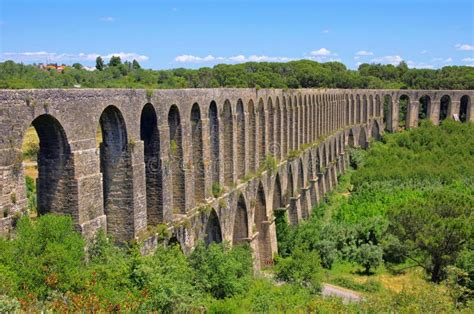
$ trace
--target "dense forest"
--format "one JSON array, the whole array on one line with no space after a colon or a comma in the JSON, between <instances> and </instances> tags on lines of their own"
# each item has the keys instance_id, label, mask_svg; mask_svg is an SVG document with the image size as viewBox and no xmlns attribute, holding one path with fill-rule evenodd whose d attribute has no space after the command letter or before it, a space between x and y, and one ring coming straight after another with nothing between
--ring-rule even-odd
<instances>
[{"instance_id":1,"label":"dense forest","mask_svg":"<svg viewBox=\"0 0 474 314\"><path fill-rule=\"evenodd\" d=\"M136 242L117 248L104 234L100 234L88 245L74 229L71 217L47 215L34 219L22 216L17 222L16 234L10 239L0 239L0 312L16 311L93 312L198 312L221 313L264 312L437 313L459 312L472 313L474 288L474 124L460 123L447 119L438 127L424 121L419 128L395 134L385 134L380 142L373 142L368 150L355 149L350 152L352 169L340 178L338 188L327 195L322 203L314 208L310 218L297 226L289 226L283 214L277 216L278 256L273 267L260 274L253 274L251 252L249 246L231 247L226 243L197 246L189 256L184 255L178 246L160 246L153 255L142 256ZM343 304L341 300L321 297L322 282L328 282L360 292L365 300L359 303Z\"/></svg>"},{"instance_id":2,"label":"dense forest","mask_svg":"<svg viewBox=\"0 0 474 314\"><path fill-rule=\"evenodd\" d=\"M42 69L36 65L28 65L7 61L0 63L0 88L18 89L23 88L142 88L146 89L238 87L261 88L375 88L408 89L474 89L474 67L462 66L448 66L441 69L409 69L406 63L402 61L399 65L363 64L355 71L347 69L344 64L337 62L320 63L308 60L291 61L286 63L252 62L232 65L220 64L210 68L191 69L151 70L143 69L137 61L129 62L122 62L119 57L112 57L107 64L99 57L94 71L85 68L78 62L59 71L53 67Z\"/></svg>"}]
</instances>

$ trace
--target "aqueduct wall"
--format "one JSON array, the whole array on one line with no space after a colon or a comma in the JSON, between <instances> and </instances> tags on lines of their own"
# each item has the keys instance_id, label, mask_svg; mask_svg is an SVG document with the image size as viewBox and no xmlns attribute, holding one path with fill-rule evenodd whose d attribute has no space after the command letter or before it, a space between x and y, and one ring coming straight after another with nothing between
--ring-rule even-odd
<instances>
[{"instance_id":1,"label":"aqueduct wall","mask_svg":"<svg viewBox=\"0 0 474 314\"><path fill-rule=\"evenodd\" d=\"M399 129L400 103L407 104L406 127L417 127L419 118L428 118L435 123L447 117L474 122L473 91L355 90L301 89L297 90L214 89L145 90L84 89L80 90L0 90L0 233L9 233L14 221L27 205L22 160L22 142L27 129L32 123L40 138L37 188L39 213L66 213L72 216L78 229L87 236L102 228L121 242L145 237L151 246L156 239L153 235L158 225L167 224L175 240L180 242L184 250L189 250L201 239L207 242L227 240L233 243L250 242L260 264L268 263L277 249L274 210L286 210L290 223L295 224L309 216L311 209L337 182L338 175L344 172L348 164L347 146L366 146L371 138L378 137L383 130L395 131ZM97 143L96 132L99 125L102 132L102 144Z\"/></svg>"}]
</instances>

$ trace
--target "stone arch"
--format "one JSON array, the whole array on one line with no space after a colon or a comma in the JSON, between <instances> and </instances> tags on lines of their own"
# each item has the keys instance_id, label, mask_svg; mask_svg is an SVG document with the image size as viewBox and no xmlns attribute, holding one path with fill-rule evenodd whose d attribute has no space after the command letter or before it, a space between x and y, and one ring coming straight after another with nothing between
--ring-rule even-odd
<instances>
[{"instance_id":1,"label":"stone arch","mask_svg":"<svg viewBox=\"0 0 474 314\"><path fill-rule=\"evenodd\" d=\"M367 146L367 136L365 128L361 127L363 128L360 128L359 136L359 140L358 142L360 147L362 148L366 148Z\"/></svg>"},{"instance_id":2,"label":"stone arch","mask_svg":"<svg viewBox=\"0 0 474 314\"><path fill-rule=\"evenodd\" d=\"M197 204L204 201L205 197L204 160L203 143L202 124L200 108L198 103L194 103L192 107L191 114L191 127L192 149L192 157L194 173L194 186L195 200Z\"/></svg>"},{"instance_id":3,"label":"stone arch","mask_svg":"<svg viewBox=\"0 0 474 314\"><path fill-rule=\"evenodd\" d=\"M360 96L358 93L356 96L356 123L361 123L361 105Z\"/></svg>"},{"instance_id":4,"label":"stone arch","mask_svg":"<svg viewBox=\"0 0 474 314\"><path fill-rule=\"evenodd\" d=\"M420 107L419 105L418 120L420 121L424 119L428 119L431 118L431 113L430 115L431 107L431 99L428 95L424 95L420 97L419 101Z\"/></svg>"},{"instance_id":5,"label":"stone arch","mask_svg":"<svg viewBox=\"0 0 474 314\"><path fill-rule=\"evenodd\" d=\"M305 184L304 175L304 168L302 159L299 159L298 165L298 169L297 188L300 195L301 215L303 219L307 219L309 215L308 206L305 193L304 190L306 188Z\"/></svg>"},{"instance_id":6,"label":"stone arch","mask_svg":"<svg viewBox=\"0 0 474 314\"><path fill-rule=\"evenodd\" d=\"M220 174L220 163L219 152L220 148L219 133L219 129L218 110L215 100L210 103L208 115L209 123L210 147L210 152L211 174L212 184L220 182L219 178Z\"/></svg>"},{"instance_id":7,"label":"stone arch","mask_svg":"<svg viewBox=\"0 0 474 314\"><path fill-rule=\"evenodd\" d=\"M37 184L37 210L40 215L52 212L53 213L70 214L77 223L78 219L77 205L72 202L71 195L74 176L73 161L70 147L67 136L60 122L54 116L47 114L42 114L34 119L31 124L35 129L39 139L39 150L37 156L38 177L36 182Z\"/></svg>"},{"instance_id":8,"label":"stone arch","mask_svg":"<svg viewBox=\"0 0 474 314\"><path fill-rule=\"evenodd\" d=\"M288 118L289 120L288 114L288 110L286 101L286 97L283 96L282 99L283 102L281 110L282 114L282 118L281 120L282 124L281 129L281 140L282 146L281 150L283 159L287 154L288 150L288 138L290 130L289 131L288 124Z\"/></svg>"},{"instance_id":9,"label":"stone arch","mask_svg":"<svg viewBox=\"0 0 474 314\"><path fill-rule=\"evenodd\" d=\"M375 97L375 111L374 115L377 117L379 117L381 114L381 100L380 95L377 94Z\"/></svg>"},{"instance_id":10,"label":"stone arch","mask_svg":"<svg viewBox=\"0 0 474 314\"><path fill-rule=\"evenodd\" d=\"M441 97L440 102L439 117L439 121L442 121L448 118L450 110L451 110L451 99L449 95L445 95Z\"/></svg>"},{"instance_id":11,"label":"stone arch","mask_svg":"<svg viewBox=\"0 0 474 314\"><path fill-rule=\"evenodd\" d=\"M369 118L372 118L374 115L374 102L373 95L369 95Z\"/></svg>"},{"instance_id":12,"label":"stone arch","mask_svg":"<svg viewBox=\"0 0 474 314\"><path fill-rule=\"evenodd\" d=\"M293 180L294 180L292 168L290 163L288 163L288 168L287 166L288 171L287 186L287 192L288 198L287 202L290 203L288 214L289 221L291 225L296 225L298 222L298 215L296 209L291 203L291 197L294 197L294 184Z\"/></svg>"},{"instance_id":13,"label":"stone arch","mask_svg":"<svg viewBox=\"0 0 474 314\"><path fill-rule=\"evenodd\" d=\"M372 124L371 133L371 135L372 139L376 140L380 140L381 138L380 130L378 122L375 119Z\"/></svg>"},{"instance_id":14,"label":"stone arch","mask_svg":"<svg viewBox=\"0 0 474 314\"><path fill-rule=\"evenodd\" d=\"M288 98L288 129L289 141L288 139L289 145L289 151L291 151L295 149L295 118L294 120L295 111L290 95Z\"/></svg>"},{"instance_id":15,"label":"stone arch","mask_svg":"<svg viewBox=\"0 0 474 314\"><path fill-rule=\"evenodd\" d=\"M281 182L279 174L277 173L275 178L273 192L273 209L274 211L280 208L284 207L284 202L282 196Z\"/></svg>"},{"instance_id":16,"label":"stone arch","mask_svg":"<svg viewBox=\"0 0 474 314\"><path fill-rule=\"evenodd\" d=\"M173 212L185 213L185 179L183 165L183 142L181 121L179 109L176 105L172 105L168 114L168 122L170 145L170 170L172 186L172 204Z\"/></svg>"},{"instance_id":17,"label":"stone arch","mask_svg":"<svg viewBox=\"0 0 474 314\"><path fill-rule=\"evenodd\" d=\"M248 104L249 124L248 132L249 140L248 139L249 145L249 167L251 171L255 171L256 169L255 164L256 166L256 161L255 159L257 147L256 146L256 123L255 108L254 103L251 99Z\"/></svg>"},{"instance_id":18,"label":"stone arch","mask_svg":"<svg viewBox=\"0 0 474 314\"><path fill-rule=\"evenodd\" d=\"M246 130L245 123L245 117L243 103L241 99L237 100L236 113L236 131L237 135L236 148L236 170L238 178L242 178L245 174L245 134Z\"/></svg>"},{"instance_id":19,"label":"stone arch","mask_svg":"<svg viewBox=\"0 0 474 314\"><path fill-rule=\"evenodd\" d=\"M223 143L224 172L224 184L228 186L232 185L233 181L233 121L232 110L230 102L227 99L224 103L222 115L223 125L224 130Z\"/></svg>"},{"instance_id":20,"label":"stone arch","mask_svg":"<svg viewBox=\"0 0 474 314\"><path fill-rule=\"evenodd\" d=\"M143 107L140 120L140 138L144 144L144 157L145 169L146 189L147 223L151 225L162 223L164 218L163 213L163 188L162 175L161 152L161 147L157 119L157 115L153 105L149 103Z\"/></svg>"},{"instance_id":21,"label":"stone arch","mask_svg":"<svg viewBox=\"0 0 474 314\"><path fill-rule=\"evenodd\" d=\"M351 106L348 95L346 93L345 98L345 123L346 125L350 125L351 124L350 120L351 114Z\"/></svg>"},{"instance_id":22,"label":"stone arch","mask_svg":"<svg viewBox=\"0 0 474 314\"><path fill-rule=\"evenodd\" d=\"M304 144L304 109L303 100L301 94L300 94L298 98L297 106L298 116L297 127L298 125L298 144L297 148L299 149L302 144Z\"/></svg>"},{"instance_id":23,"label":"stone arch","mask_svg":"<svg viewBox=\"0 0 474 314\"><path fill-rule=\"evenodd\" d=\"M471 121L470 120L470 118L472 114L472 107L470 97L467 95L463 95L460 100L460 111L459 118L461 122Z\"/></svg>"},{"instance_id":24,"label":"stone arch","mask_svg":"<svg viewBox=\"0 0 474 314\"><path fill-rule=\"evenodd\" d=\"M246 242L249 236L248 227L248 219L247 208L245 200L241 193L238 198L236 210L234 219L233 236L233 245L237 245L242 244Z\"/></svg>"},{"instance_id":25,"label":"stone arch","mask_svg":"<svg viewBox=\"0 0 474 314\"><path fill-rule=\"evenodd\" d=\"M268 97L267 103L268 113L268 134L269 152L270 154L275 155L271 149L272 149L274 143L275 121L274 122L275 116L275 110L271 97Z\"/></svg>"},{"instance_id":26,"label":"stone arch","mask_svg":"<svg viewBox=\"0 0 474 314\"><path fill-rule=\"evenodd\" d=\"M355 124L356 122L356 117L355 110L356 112L355 104L354 95L351 94L350 97L350 118L351 116L350 124Z\"/></svg>"},{"instance_id":27,"label":"stone arch","mask_svg":"<svg viewBox=\"0 0 474 314\"><path fill-rule=\"evenodd\" d=\"M259 129L258 143L259 165L261 165L264 160L266 156L266 133L265 114L265 110L264 103L262 99L259 100L258 111L258 118L259 124L258 131Z\"/></svg>"},{"instance_id":28,"label":"stone arch","mask_svg":"<svg viewBox=\"0 0 474 314\"><path fill-rule=\"evenodd\" d=\"M367 118L368 108L367 97L364 93L363 97L363 101L362 114L362 121L363 123L367 123Z\"/></svg>"},{"instance_id":29,"label":"stone arch","mask_svg":"<svg viewBox=\"0 0 474 314\"><path fill-rule=\"evenodd\" d=\"M308 156L308 180L312 181L315 177L315 170L313 164L313 155L310 149ZM316 190L315 189L312 183L310 181L310 192L311 206L314 206L317 202Z\"/></svg>"},{"instance_id":30,"label":"stone arch","mask_svg":"<svg viewBox=\"0 0 474 314\"><path fill-rule=\"evenodd\" d=\"M258 233L257 238L257 249L256 251L258 260L261 268L272 263L272 259L271 242L269 228L269 224L266 207L266 199L265 194L262 183L261 181L258 186L256 197L255 211L254 216L254 222L256 229Z\"/></svg>"},{"instance_id":31,"label":"stone arch","mask_svg":"<svg viewBox=\"0 0 474 314\"><path fill-rule=\"evenodd\" d=\"M282 130L281 115L281 111L279 98L277 96L275 106L275 138L273 142L270 142L270 150L272 154L273 155L279 160L281 159L282 147L282 135L285 131Z\"/></svg>"},{"instance_id":32,"label":"stone arch","mask_svg":"<svg viewBox=\"0 0 474 314\"><path fill-rule=\"evenodd\" d=\"M348 137L348 141L347 145L351 148L354 148L355 146L355 142L353 129L350 129L349 132Z\"/></svg>"},{"instance_id":33,"label":"stone arch","mask_svg":"<svg viewBox=\"0 0 474 314\"><path fill-rule=\"evenodd\" d=\"M309 129L310 131L309 124L309 107L308 98L305 94L304 98L303 107L303 144L309 142Z\"/></svg>"},{"instance_id":34,"label":"stone arch","mask_svg":"<svg viewBox=\"0 0 474 314\"><path fill-rule=\"evenodd\" d=\"M212 243L218 243L222 242L222 235L221 228L218 216L215 210L211 210L211 211L207 221L205 234L204 241L206 245L210 245Z\"/></svg>"},{"instance_id":35,"label":"stone arch","mask_svg":"<svg viewBox=\"0 0 474 314\"><path fill-rule=\"evenodd\" d=\"M131 200L129 196L129 185L132 178L130 178L131 161L128 149L128 144L127 131L124 119L119 109L114 106L108 106L102 113L100 117L100 126L102 134L102 142L100 145L100 168L103 175L103 191L104 209L107 219L107 232L114 237L115 240L120 242L130 240L133 236L133 231L128 227L133 216Z\"/></svg>"},{"instance_id":36,"label":"stone arch","mask_svg":"<svg viewBox=\"0 0 474 314\"><path fill-rule=\"evenodd\" d=\"M408 113L410 105L410 99L408 95L404 94L401 94L399 98L399 109L399 126L403 128L408 128L409 124L407 120L408 118Z\"/></svg>"}]
</instances>

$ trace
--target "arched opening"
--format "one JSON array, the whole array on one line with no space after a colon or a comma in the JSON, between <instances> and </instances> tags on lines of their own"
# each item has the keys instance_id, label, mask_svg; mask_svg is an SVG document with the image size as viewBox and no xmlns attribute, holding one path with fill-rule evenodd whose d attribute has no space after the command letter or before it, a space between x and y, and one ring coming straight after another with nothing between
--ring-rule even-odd
<instances>
[{"instance_id":1,"label":"arched opening","mask_svg":"<svg viewBox=\"0 0 474 314\"><path fill-rule=\"evenodd\" d=\"M266 202L264 190L261 181L257 190L255 210L254 222L258 236L257 256L260 263L260 267L262 268L273 263L271 247L271 241L269 231L269 223L266 210Z\"/></svg>"},{"instance_id":2,"label":"arched opening","mask_svg":"<svg viewBox=\"0 0 474 314\"><path fill-rule=\"evenodd\" d=\"M350 117L351 107L348 95L345 95L345 123L346 125L350 125Z\"/></svg>"},{"instance_id":3,"label":"arched opening","mask_svg":"<svg viewBox=\"0 0 474 314\"><path fill-rule=\"evenodd\" d=\"M151 225L155 225L163 222L163 199L162 180L161 153L160 140L156 112L153 105L149 103L143 107L140 120L140 137L144 144L144 156L146 183L147 224Z\"/></svg>"},{"instance_id":4,"label":"arched opening","mask_svg":"<svg viewBox=\"0 0 474 314\"><path fill-rule=\"evenodd\" d=\"M49 114L43 114L34 119L23 140L23 167L27 185L28 207L32 214L35 212L40 215L50 213L69 214L78 222L77 205L74 204L70 196L74 177L73 163L70 148L66 134L62 126L58 120ZM15 197L12 197L12 202L16 202ZM36 196L35 194L35 178L36 180Z\"/></svg>"},{"instance_id":5,"label":"arched opening","mask_svg":"<svg viewBox=\"0 0 474 314\"><path fill-rule=\"evenodd\" d=\"M446 119L448 117L451 105L451 98L447 95L445 95L441 98L440 103L439 120L442 121Z\"/></svg>"},{"instance_id":6,"label":"arched opening","mask_svg":"<svg viewBox=\"0 0 474 314\"><path fill-rule=\"evenodd\" d=\"M273 107L273 103L271 97L269 97L267 102L268 114L268 129L269 149L269 154L276 156L272 150L274 143L274 137L275 127L274 123L275 113L275 108Z\"/></svg>"},{"instance_id":7,"label":"arched opening","mask_svg":"<svg viewBox=\"0 0 474 314\"><path fill-rule=\"evenodd\" d=\"M282 145L282 141L281 137L283 132L281 124L281 111L280 104L278 96L276 99L275 110L275 140L272 142L270 142L270 148L271 152L278 160L281 159Z\"/></svg>"},{"instance_id":8,"label":"arched opening","mask_svg":"<svg viewBox=\"0 0 474 314\"><path fill-rule=\"evenodd\" d=\"M348 145L350 148L354 148L355 147L355 143L353 131L352 129L349 130L348 139Z\"/></svg>"},{"instance_id":9,"label":"arched opening","mask_svg":"<svg viewBox=\"0 0 474 314\"><path fill-rule=\"evenodd\" d=\"M383 121L385 125L385 129L392 132L395 131L393 119L393 108L392 97L389 95L385 95L384 97L383 112Z\"/></svg>"},{"instance_id":10,"label":"arched opening","mask_svg":"<svg viewBox=\"0 0 474 314\"><path fill-rule=\"evenodd\" d=\"M255 168L256 162L255 157L257 153L256 140L256 120L254 103L251 99L248 104L249 124L249 160L250 170L255 172L256 168L256 166Z\"/></svg>"},{"instance_id":11,"label":"arched opening","mask_svg":"<svg viewBox=\"0 0 474 314\"><path fill-rule=\"evenodd\" d=\"M220 224L219 219L214 209L213 209L210 214L207 221L204 241L206 245L210 245L212 243L218 243L222 242L222 236Z\"/></svg>"},{"instance_id":12,"label":"arched opening","mask_svg":"<svg viewBox=\"0 0 474 314\"><path fill-rule=\"evenodd\" d=\"M379 126L377 121L374 121L372 125L371 131L371 135L372 139L376 140L380 140L381 139Z\"/></svg>"},{"instance_id":13,"label":"arched opening","mask_svg":"<svg viewBox=\"0 0 474 314\"><path fill-rule=\"evenodd\" d=\"M374 115L374 105L373 96L371 95L369 95L369 118L372 118Z\"/></svg>"},{"instance_id":14,"label":"arched opening","mask_svg":"<svg viewBox=\"0 0 474 314\"><path fill-rule=\"evenodd\" d=\"M248 231L248 224L247 209L245 201L243 195L241 194L238 199L236 211L234 220L233 235L233 246L237 245L244 244L247 240L249 236Z\"/></svg>"},{"instance_id":15,"label":"arched opening","mask_svg":"<svg viewBox=\"0 0 474 314\"><path fill-rule=\"evenodd\" d=\"M315 176L314 175L313 159L313 155L310 151L308 158L308 180L313 180ZM310 192L311 206L313 206L314 207L317 202L316 190L315 189L312 183L308 186L310 186Z\"/></svg>"},{"instance_id":16,"label":"arched opening","mask_svg":"<svg viewBox=\"0 0 474 314\"><path fill-rule=\"evenodd\" d=\"M303 136L303 143L308 143L309 141L309 129L310 131L309 122L309 104L307 100L307 96L305 94L304 98L303 109L303 114L304 122L303 127L304 125Z\"/></svg>"},{"instance_id":17,"label":"arched opening","mask_svg":"<svg viewBox=\"0 0 474 314\"><path fill-rule=\"evenodd\" d=\"M365 123L367 122L367 114L368 110L367 97L366 95L363 95L363 104L362 113L363 117L362 118L362 122Z\"/></svg>"},{"instance_id":18,"label":"arched opening","mask_svg":"<svg viewBox=\"0 0 474 314\"><path fill-rule=\"evenodd\" d=\"M355 124L356 120L356 112L354 96L352 95L350 95L350 124Z\"/></svg>"},{"instance_id":19,"label":"arched opening","mask_svg":"<svg viewBox=\"0 0 474 314\"><path fill-rule=\"evenodd\" d=\"M399 127L403 129L408 127L407 119L408 113L408 109L410 104L410 100L408 96L406 95L401 95L399 99Z\"/></svg>"},{"instance_id":20,"label":"arched opening","mask_svg":"<svg viewBox=\"0 0 474 314\"><path fill-rule=\"evenodd\" d=\"M375 100L375 111L374 116L379 117L381 113L381 100L379 95L376 95Z\"/></svg>"},{"instance_id":21,"label":"arched opening","mask_svg":"<svg viewBox=\"0 0 474 314\"><path fill-rule=\"evenodd\" d=\"M134 237L132 228L127 228L131 223L133 217L132 208L132 199L129 194L130 192L130 177L131 159L127 148L128 142L126 128L123 117L118 108L109 105L102 113L100 120L100 126L102 138L100 145L100 168L103 175L103 192L104 208L107 219L107 232L114 237L115 240L120 242L129 240Z\"/></svg>"},{"instance_id":22,"label":"arched opening","mask_svg":"<svg viewBox=\"0 0 474 314\"><path fill-rule=\"evenodd\" d=\"M304 177L303 163L301 159L299 161L299 165L298 169L299 169L297 184L297 189L300 194L300 198L301 212L302 218L304 219L308 218L308 208L306 199Z\"/></svg>"},{"instance_id":23,"label":"arched opening","mask_svg":"<svg viewBox=\"0 0 474 314\"><path fill-rule=\"evenodd\" d=\"M173 213L185 213L185 184L183 156L182 135L182 130L180 120L180 114L177 105L172 105L168 114L168 121L170 145L170 164L172 188L173 197L172 198Z\"/></svg>"},{"instance_id":24,"label":"arched opening","mask_svg":"<svg viewBox=\"0 0 474 314\"><path fill-rule=\"evenodd\" d=\"M245 130L246 132L245 125L245 117L244 112L243 103L241 99L237 100L236 113L236 134L237 132L236 153L237 156L236 161L236 170L238 178L242 178L245 174Z\"/></svg>"},{"instance_id":25,"label":"arched opening","mask_svg":"<svg viewBox=\"0 0 474 314\"><path fill-rule=\"evenodd\" d=\"M288 215L290 224L295 225L298 223L298 218L297 211L295 207L291 202L291 197L294 197L294 186L293 181L294 179L291 165L288 162L288 174L287 191L286 195L288 195L288 198L287 203L290 203Z\"/></svg>"},{"instance_id":26,"label":"arched opening","mask_svg":"<svg viewBox=\"0 0 474 314\"><path fill-rule=\"evenodd\" d=\"M367 137L366 133L365 128L361 128L360 130L359 139L359 146L362 148L366 148L367 146Z\"/></svg>"},{"instance_id":27,"label":"arched opening","mask_svg":"<svg viewBox=\"0 0 474 314\"><path fill-rule=\"evenodd\" d=\"M459 118L461 122L463 122L470 121L472 113L471 112L472 108L471 106L470 97L467 95L465 95L461 97L460 102L460 113Z\"/></svg>"},{"instance_id":28,"label":"arched opening","mask_svg":"<svg viewBox=\"0 0 474 314\"><path fill-rule=\"evenodd\" d=\"M282 124L281 129L282 157L283 158L287 155L288 149L288 137L289 133L288 124L288 109L286 103L286 98L282 96L283 103L283 107L281 108L282 116L282 121L281 119Z\"/></svg>"},{"instance_id":29,"label":"arched opening","mask_svg":"<svg viewBox=\"0 0 474 314\"><path fill-rule=\"evenodd\" d=\"M360 95L356 95L356 123L361 123L361 106Z\"/></svg>"},{"instance_id":30,"label":"arched opening","mask_svg":"<svg viewBox=\"0 0 474 314\"><path fill-rule=\"evenodd\" d=\"M276 175L275 183L273 191L273 209L274 211L279 209L280 208L284 207L284 205L282 197L281 183L280 181L279 174Z\"/></svg>"},{"instance_id":31,"label":"arched opening","mask_svg":"<svg viewBox=\"0 0 474 314\"><path fill-rule=\"evenodd\" d=\"M220 147L219 140L219 131L218 110L215 101L213 101L210 103L208 115L209 121L210 146L210 153L211 161L210 159L211 167L211 174L212 184L219 183L219 175L220 171L219 170L220 163L219 152Z\"/></svg>"},{"instance_id":32,"label":"arched opening","mask_svg":"<svg viewBox=\"0 0 474 314\"><path fill-rule=\"evenodd\" d=\"M258 144L259 160L259 165L262 165L264 160L265 160L266 154L266 132L265 115L265 111L264 104L262 99L260 99L258 107L259 129L258 127L259 133L259 140Z\"/></svg>"},{"instance_id":33,"label":"arched opening","mask_svg":"<svg viewBox=\"0 0 474 314\"><path fill-rule=\"evenodd\" d=\"M224 158L224 184L228 186L232 185L233 181L233 122L232 111L230 102L226 100L224 104L223 111L223 116L224 138L223 152Z\"/></svg>"},{"instance_id":34,"label":"arched opening","mask_svg":"<svg viewBox=\"0 0 474 314\"><path fill-rule=\"evenodd\" d=\"M298 132L298 144L297 148L299 149L300 147L304 142L304 116L303 118L304 110L302 97L303 96L299 95L299 101L297 102L298 122L297 120Z\"/></svg>"},{"instance_id":35,"label":"arched opening","mask_svg":"<svg viewBox=\"0 0 474 314\"><path fill-rule=\"evenodd\" d=\"M429 96L425 95L419 99L420 109L419 107L418 120L420 121L424 119L430 118L430 111L431 101Z\"/></svg>"},{"instance_id":36,"label":"arched opening","mask_svg":"<svg viewBox=\"0 0 474 314\"><path fill-rule=\"evenodd\" d=\"M289 149L290 151L294 150L294 145L295 147L294 140L294 131L295 127L294 122L294 113L295 115L294 106L293 108L291 97L288 97L288 105L289 103L288 112L288 132L289 140L288 138L289 145Z\"/></svg>"},{"instance_id":37,"label":"arched opening","mask_svg":"<svg viewBox=\"0 0 474 314\"><path fill-rule=\"evenodd\" d=\"M200 109L199 105L196 103L194 103L191 112L191 121L192 153L194 173L194 185L195 199L196 203L204 202L205 197L204 162L203 148L202 127L202 123Z\"/></svg>"}]
</instances>

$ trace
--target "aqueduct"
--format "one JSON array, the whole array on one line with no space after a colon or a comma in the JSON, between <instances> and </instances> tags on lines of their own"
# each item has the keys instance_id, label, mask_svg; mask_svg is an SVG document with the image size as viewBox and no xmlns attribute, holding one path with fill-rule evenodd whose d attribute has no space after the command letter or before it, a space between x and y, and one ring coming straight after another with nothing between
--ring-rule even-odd
<instances>
[{"instance_id":1,"label":"aqueduct","mask_svg":"<svg viewBox=\"0 0 474 314\"><path fill-rule=\"evenodd\" d=\"M0 90L0 234L7 234L27 205L22 159L22 142L27 128L33 124L39 137L37 193L38 213L63 213L71 215L78 229L87 237L102 227L119 242L143 238L149 247L154 245L156 226L166 224L172 235L172 240L179 242L185 251L194 247L198 240L209 242L226 240L235 244L249 242L255 252L257 264L262 265L270 261L277 250L274 210L286 211L290 224L296 224L310 215L312 207L337 184L338 176L347 168L349 160L347 147L367 146L370 140L378 138L383 130L397 131L400 126L417 127L419 119L428 118L436 124L441 120L450 117L464 121L474 121L473 91L354 90L300 89L296 90L236 89L126 90L108 89L85 89L81 90ZM96 131L99 125L102 133L102 142L97 144Z\"/></svg>"}]
</instances>

